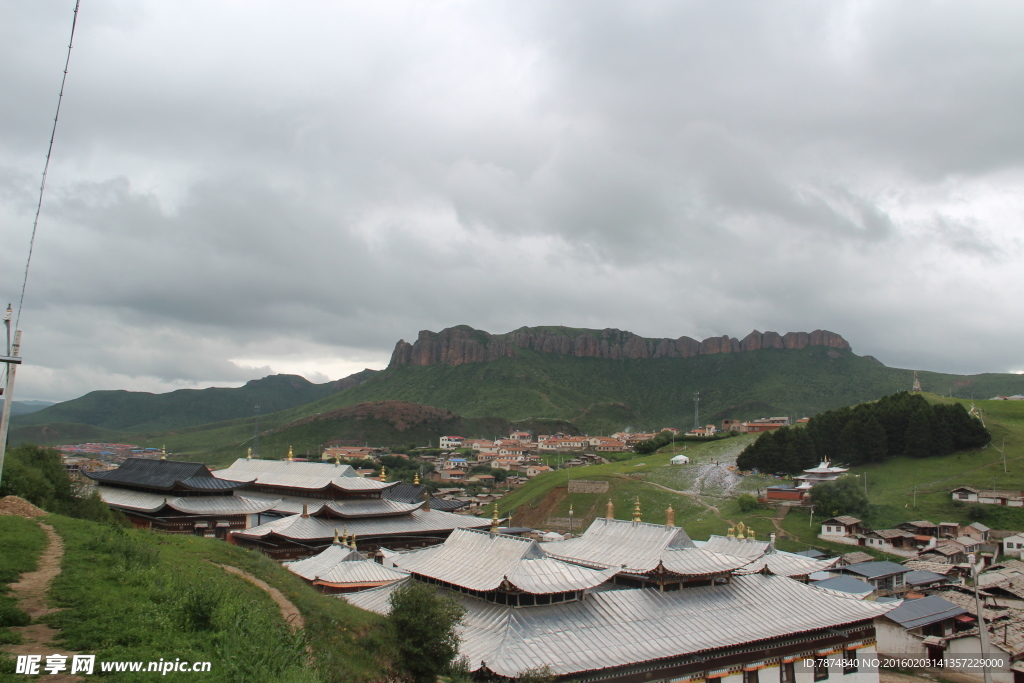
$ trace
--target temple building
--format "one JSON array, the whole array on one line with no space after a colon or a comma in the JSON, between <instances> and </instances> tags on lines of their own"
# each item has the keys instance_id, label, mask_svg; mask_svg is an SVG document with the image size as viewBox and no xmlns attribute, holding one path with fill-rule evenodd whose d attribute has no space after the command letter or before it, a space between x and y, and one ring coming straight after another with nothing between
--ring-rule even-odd
<instances>
[{"instance_id":1,"label":"temple building","mask_svg":"<svg viewBox=\"0 0 1024 683\"><path fill-rule=\"evenodd\" d=\"M830 559L817 559L794 553L777 550L774 546L775 534L766 541L756 539L753 530L747 530L742 522L736 528L730 528L728 536L712 535L707 541L695 543L702 549L721 554L745 558L749 560L737 573L747 573L760 572L766 570L773 574L796 579L806 583L810 574L830 569L839 561L838 557Z\"/></svg>"},{"instance_id":2,"label":"temple building","mask_svg":"<svg viewBox=\"0 0 1024 683\"><path fill-rule=\"evenodd\" d=\"M246 529L259 523L259 515L270 510L281 502L275 499L259 499L236 495L237 490L246 486L248 482L216 477L204 464L162 459L128 458L115 470L83 473L97 483L96 491L108 506L125 514L134 527L152 529L164 532L224 538L229 531Z\"/></svg>"},{"instance_id":3,"label":"temple building","mask_svg":"<svg viewBox=\"0 0 1024 683\"><path fill-rule=\"evenodd\" d=\"M327 594L345 593L373 588L389 584L407 577L409 573L388 567L367 558L349 545L350 540L336 537L330 546L317 555L306 559L284 563L285 568L300 576L316 589Z\"/></svg>"},{"instance_id":4,"label":"temple building","mask_svg":"<svg viewBox=\"0 0 1024 683\"><path fill-rule=\"evenodd\" d=\"M823 481L833 481L848 470L848 468L833 466L830 461L824 460L817 467L805 470L803 475L794 476L794 479L802 481L795 489L799 491L804 491L808 490L816 484Z\"/></svg>"},{"instance_id":5,"label":"temple building","mask_svg":"<svg viewBox=\"0 0 1024 683\"><path fill-rule=\"evenodd\" d=\"M232 534L229 539L234 544L259 550L277 560L306 558L321 552L331 545L336 535L351 537L360 551L371 553L383 546L395 549L435 545L445 540L455 528L488 528L489 521L434 509L428 505L428 496L417 502L389 499L384 493L401 484L360 477L349 465L282 460L239 459L227 469L215 473L226 480L247 482L241 493L255 499L275 502L260 525Z\"/></svg>"},{"instance_id":6,"label":"temple building","mask_svg":"<svg viewBox=\"0 0 1024 683\"><path fill-rule=\"evenodd\" d=\"M874 619L894 606L844 597L774 573L768 561L754 573L741 568L762 560L771 550L766 543L758 553L753 543L740 555L728 555L698 547L677 527L597 518L580 538L543 544L490 532L457 530L442 545L393 555L390 560L410 576L388 585L343 596L353 605L387 615L391 593L411 580L430 584L455 596L466 609L460 633L460 655L465 657L475 678L483 680L512 680L545 666L558 680L683 683L702 681L721 683L809 683L830 674L846 683L878 683L878 673L865 662L859 667L823 666L822 660L876 657ZM817 671L804 662L818 662Z\"/></svg>"}]
</instances>

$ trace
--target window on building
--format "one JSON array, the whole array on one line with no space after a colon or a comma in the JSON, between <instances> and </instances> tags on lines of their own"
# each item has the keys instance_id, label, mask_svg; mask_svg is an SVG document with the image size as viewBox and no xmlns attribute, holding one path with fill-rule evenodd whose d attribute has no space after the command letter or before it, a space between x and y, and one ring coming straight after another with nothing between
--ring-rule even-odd
<instances>
[{"instance_id":1,"label":"window on building","mask_svg":"<svg viewBox=\"0 0 1024 683\"><path fill-rule=\"evenodd\" d=\"M795 683L795 666L793 662L783 663L780 668L780 683Z\"/></svg>"},{"instance_id":2,"label":"window on building","mask_svg":"<svg viewBox=\"0 0 1024 683\"><path fill-rule=\"evenodd\" d=\"M746 669L743 673L743 683L759 683L759 670L756 669L748 671Z\"/></svg>"},{"instance_id":3,"label":"window on building","mask_svg":"<svg viewBox=\"0 0 1024 683\"><path fill-rule=\"evenodd\" d=\"M843 654L844 664L844 675L848 674L857 673L858 669L857 660L857 650L844 650Z\"/></svg>"},{"instance_id":4,"label":"window on building","mask_svg":"<svg viewBox=\"0 0 1024 683\"><path fill-rule=\"evenodd\" d=\"M829 670L827 667L827 662L825 657L815 657L814 661L813 680L817 682L829 679Z\"/></svg>"},{"instance_id":5,"label":"window on building","mask_svg":"<svg viewBox=\"0 0 1024 683\"><path fill-rule=\"evenodd\" d=\"M963 492L962 492L957 494L958 498L962 500L964 500L968 499L968 494Z\"/></svg>"}]
</instances>

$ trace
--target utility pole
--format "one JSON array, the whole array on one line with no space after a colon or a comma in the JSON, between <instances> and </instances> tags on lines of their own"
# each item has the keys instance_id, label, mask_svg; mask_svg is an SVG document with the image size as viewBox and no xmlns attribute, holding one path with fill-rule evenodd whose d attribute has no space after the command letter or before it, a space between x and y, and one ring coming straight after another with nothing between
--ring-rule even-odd
<instances>
[{"instance_id":1,"label":"utility pole","mask_svg":"<svg viewBox=\"0 0 1024 683\"><path fill-rule=\"evenodd\" d=\"M979 634L981 649L983 668L984 683L993 683L990 669L987 665L988 663L987 658L990 651L988 628L984 618L983 607L978 588L978 564L975 563L976 557L973 553L969 553L969 560L971 567L971 574L972 575L976 609L979 627Z\"/></svg>"},{"instance_id":2,"label":"utility pole","mask_svg":"<svg viewBox=\"0 0 1024 683\"><path fill-rule=\"evenodd\" d=\"M913 509L916 509L916 484L913 489Z\"/></svg>"},{"instance_id":3,"label":"utility pole","mask_svg":"<svg viewBox=\"0 0 1024 683\"><path fill-rule=\"evenodd\" d=\"M3 467L7 441L10 415L13 399L15 381L16 367L23 361L19 355L21 343L21 330L15 330L12 343L11 332L12 308L10 304L4 314L4 322L6 330L7 343L4 356L0 356L0 362L6 363L6 384L3 391L4 399L2 411L0 415L0 480L2 480Z\"/></svg>"},{"instance_id":4,"label":"utility pole","mask_svg":"<svg viewBox=\"0 0 1024 683\"><path fill-rule=\"evenodd\" d=\"M694 425L693 429L696 430L700 427L699 420L699 391L694 391Z\"/></svg>"},{"instance_id":5,"label":"utility pole","mask_svg":"<svg viewBox=\"0 0 1024 683\"><path fill-rule=\"evenodd\" d=\"M1005 454L1005 436L1002 441L1001 453L1003 464L1004 470L1004 474L1007 473L1007 468Z\"/></svg>"},{"instance_id":6,"label":"utility pole","mask_svg":"<svg viewBox=\"0 0 1024 683\"><path fill-rule=\"evenodd\" d=\"M255 418L253 444L253 451L256 457L260 459L259 436L259 421L260 407L257 403L255 406Z\"/></svg>"}]
</instances>

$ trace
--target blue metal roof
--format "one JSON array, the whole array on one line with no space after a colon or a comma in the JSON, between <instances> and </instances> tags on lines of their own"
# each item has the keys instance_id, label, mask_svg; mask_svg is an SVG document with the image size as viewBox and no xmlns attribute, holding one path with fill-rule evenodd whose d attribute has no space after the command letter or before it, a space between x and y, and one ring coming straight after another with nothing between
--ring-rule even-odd
<instances>
[{"instance_id":1,"label":"blue metal roof","mask_svg":"<svg viewBox=\"0 0 1024 683\"><path fill-rule=\"evenodd\" d=\"M896 574L907 573L913 570L895 563L886 561L873 561L871 562L865 562L844 566L840 568L843 572L850 572L868 578L878 578Z\"/></svg>"},{"instance_id":2,"label":"blue metal roof","mask_svg":"<svg viewBox=\"0 0 1024 683\"><path fill-rule=\"evenodd\" d=\"M869 593L873 591L874 587L864 581L848 576L840 576L813 582L814 586L831 590L859 595Z\"/></svg>"}]
</instances>

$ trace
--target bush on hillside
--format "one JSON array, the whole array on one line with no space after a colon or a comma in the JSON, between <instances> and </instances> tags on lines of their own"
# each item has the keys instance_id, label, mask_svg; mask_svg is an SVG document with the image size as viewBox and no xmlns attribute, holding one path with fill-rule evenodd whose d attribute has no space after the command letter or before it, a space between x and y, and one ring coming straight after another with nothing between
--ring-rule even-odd
<instances>
[{"instance_id":1,"label":"bush on hillside","mask_svg":"<svg viewBox=\"0 0 1024 683\"><path fill-rule=\"evenodd\" d=\"M757 498L751 494L745 493L737 497L737 502L739 507L742 512L750 512L758 508L759 504Z\"/></svg>"},{"instance_id":2,"label":"bush on hillside","mask_svg":"<svg viewBox=\"0 0 1024 683\"><path fill-rule=\"evenodd\" d=\"M410 579L402 586L393 592L390 598L391 611L388 620L388 627L398 655L398 661L415 681L423 683L436 681L439 675L459 670L457 659L460 640L457 631L465 615L465 609L451 596L440 592L433 587Z\"/></svg>"},{"instance_id":3,"label":"bush on hillside","mask_svg":"<svg viewBox=\"0 0 1024 683\"><path fill-rule=\"evenodd\" d=\"M764 472L795 474L816 464L820 459L831 458L853 466L877 462L896 455L923 458L986 445L991 439L991 435L978 419L971 416L960 403L931 405L919 394L899 392L876 401L824 412L811 418L805 427L786 427L763 434L740 454L736 464L743 470L758 469Z\"/></svg>"},{"instance_id":4,"label":"bush on hillside","mask_svg":"<svg viewBox=\"0 0 1024 683\"><path fill-rule=\"evenodd\" d=\"M94 490L88 495L80 495L75 484L70 478L58 451L26 444L7 450L0 486L0 497L16 495L49 512L105 523L123 523L123 516L113 513Z\"/></svg>"},{"instance_id":5,"label":"bush on hillside","mask_svg":"<svg viewBox=\"0 0 1024 683\"><path fill-rule=\"evenodd\" d=\"M815 510L820 514L826 517L832 517L840 515L865 515L868 511L868 501L866 496L855 477L848 475L833 481L820 482L811 488L810 494Z\"/></svg>"}]
</instances>

